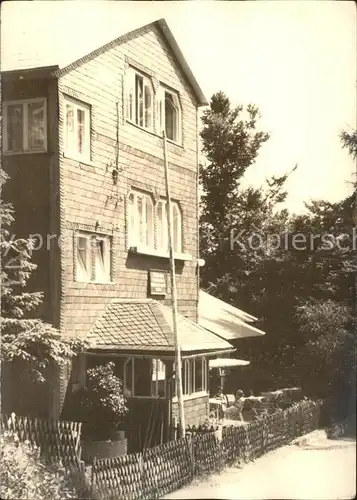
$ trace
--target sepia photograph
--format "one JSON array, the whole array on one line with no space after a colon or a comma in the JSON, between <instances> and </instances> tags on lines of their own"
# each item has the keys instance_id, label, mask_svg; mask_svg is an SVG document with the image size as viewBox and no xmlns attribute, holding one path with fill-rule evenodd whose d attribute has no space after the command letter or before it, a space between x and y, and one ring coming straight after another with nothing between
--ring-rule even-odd
<instances>
[{"instance_id":1,"label":"sepia photograph","mask_svg":"<svg viewBox=\"0 0 357 500\"><path fill-rule=\"evenodd\" d=\"M2 1L0 7L0 499L9 500L271 499L346 500L356 497L357 169L357 9L354 1L314 0L183 0L179 1L73 0Z\"/></svg>"}]
</instances>

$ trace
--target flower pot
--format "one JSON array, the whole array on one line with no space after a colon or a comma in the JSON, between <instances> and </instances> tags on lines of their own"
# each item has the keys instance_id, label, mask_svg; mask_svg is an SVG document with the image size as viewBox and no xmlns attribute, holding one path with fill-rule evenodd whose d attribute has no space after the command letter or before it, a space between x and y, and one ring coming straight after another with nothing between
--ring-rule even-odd
<instances>
[{"instance_id":1,"label":"flower pot","mask_svg":"<svg viewBox=\"0 0 357 500\"><path fill-rule=\"evenodd\" d=\"M127 439L123 438L124 439L113 440L99 441L95 441L87 440L82 442L82 456L83 460L90 463L93 462L94 458L100 459L105 458L114 458L123 455L127 453Z\"/></svg>"}]
</instances>

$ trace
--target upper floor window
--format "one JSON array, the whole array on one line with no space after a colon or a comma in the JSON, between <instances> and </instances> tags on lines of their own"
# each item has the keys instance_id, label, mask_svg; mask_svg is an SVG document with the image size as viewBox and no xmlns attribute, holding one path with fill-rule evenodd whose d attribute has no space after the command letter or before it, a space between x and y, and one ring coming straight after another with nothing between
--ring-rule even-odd
<instances>
[{"instance_id":1,"label":"upper floor window","mask_svg":"<svg viewBox=\"0 0 357 500\"><path fill-rule=\"evenodd\" d=\"M128 230L129 246L141 246L154 248L154 218L153 202L150 195L134 191L129 195L128 206L128 224L129 222Z\"/></svg>"},{"instance_id":2,"label":"upper floor window","mask_svg":"<svg viewBox=\"0 0 357 500\"><path fill-rule=\"evenodd\" d=\"M161 198L156 204L154 210L154 204L150 195L137 191L132 191L129 196L128 201L128 247L135 247L140 246L160 250L167 252L169 248L168 245L167 200ZM178 253L182 253L182 219L180 207L177 202L172 202L173 244L174 251ZM156 235L154 230L156 226Z\"/></svg>"},{"instance_id":3,"label":"upper floor window","mask_svg":"<svg viewBox=\"0 0 357 500\"><path fill-rule=\"evenodd\" d=\"M10 153L42 152L47 150L47 122L46 99L42 98L35 98L37 99L12 101L4 103L4 151Z\"/></svg>"},{"instance_id":4,"label":"upper floor window","mask_svg":"<svg viewBox=\"0 0 357 500\"><path fill-rule=\"evenodd\" d=\"M90 106L65 96L65 119L64 146L65 154L70 157L89 160L90 158Z\"/></svg>"},{"instance_id":5,"label":"upper floor window","mask_svg":"<svg viewBox=\"0 0 357 500\"><path fill-rule=\"evenodd\" d=\"M177 143L181 143L181 112L179 98L177 94L168 90L161 86L158 91L157 110L158 124L160 135L164 129L167 138Z\"/></svg>"},{"instance_id":6,"label":"upper floor window","mask_svg":"<svg viewBox=\"0 0 357 500\"><path fill-rule=\"evenodd\" d=\"M156 206L156 234L157 248L166 251L168 250L168 235L167 212L167 207L168 205L166 200L159 200ZM173 239L172 244L175 252L182 252L182 221L180 208L177 202L171 202L172 212L172 220L173 228L172 226Z\"/></svg>"},{"instance_id":7,"label":"upper floor window","mask_svg":"<svg viewBox=\"0 0 357 500\"><path fill-rule=\"evenodd\" d=\"M110 237L94 235L87 233L78 233L76 236L76 281L85 282L90 282L92 281L105 283L111 281L111 266L110 249L111 241Z\"/></svg>"},{"instance_id":8,"label":"upper floor window","mask_svg":"<svg viewBox=\"0 0 357 500\"><path fill-rule=\"evenodd\" d=\"M129 120L144 128L152 130L153 128L153 89L151 81L149 78L129 67L126 79L127 91L126 101L127 103L126 115Z\"/></svg>"}]
</instances>

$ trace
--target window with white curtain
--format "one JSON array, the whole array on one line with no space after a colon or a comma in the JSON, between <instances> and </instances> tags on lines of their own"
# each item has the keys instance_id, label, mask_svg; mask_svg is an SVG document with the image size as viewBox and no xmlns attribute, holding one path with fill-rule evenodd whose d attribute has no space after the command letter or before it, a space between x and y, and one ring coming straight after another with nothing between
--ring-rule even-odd
<instances>
[{"instance_id":1,"label":"window with white curtain","mask_svg":"<svg viewBox=\"0 0 357 500\"><path fill-rule=\"evenodd\" d=\"M94 235L89 233L79 232L76 236L76 281L81 282L92 282L105 283L111 281L111 238L108 236Z\"/></svg>"}]
</instances>

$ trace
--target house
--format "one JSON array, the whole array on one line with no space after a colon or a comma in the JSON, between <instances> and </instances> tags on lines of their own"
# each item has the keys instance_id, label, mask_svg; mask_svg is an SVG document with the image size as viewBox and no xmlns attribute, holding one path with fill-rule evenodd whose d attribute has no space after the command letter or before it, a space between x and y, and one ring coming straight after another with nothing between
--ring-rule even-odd
<instances>
[{"instance_id":1,"label":"house","mask_svg":"<svg viewBox=\"0 0 357 500\"><path fill-rule=\"evenodd\" d=\"M167 431L178 411L174 387L174 344L172 323L166 215L167 205L164 174L162 129L166 132L173 207L173 230L177 280L179 323L182 352L186 423L199 425L208 413L208 359L232 351L232 345L198 323L199 280L198 213L198 108L208 104L164 19L162 19L125 34L79 59L60 66L54 60L52 65L40 66L37 56L33 63L27 58L27 67L4 68L2 72L3 138L3 168L11 175L3 193L14 205L16 216L14 230L17 236L35 237L33 260L39 267L29 283L30 290L42 290L45 296L38 315L59 329L63 335L74 335L91 340L91 348L68 368L55 374L39 400L30 387L12 385L10 409L18 408L20 394L25 411L59 418L63 413L67 395L76 391L85 381L85 369L106 360L115 360L117 373L123 378L132 413L142 420L157 411Z\"/></svg>"}]
</instances>

